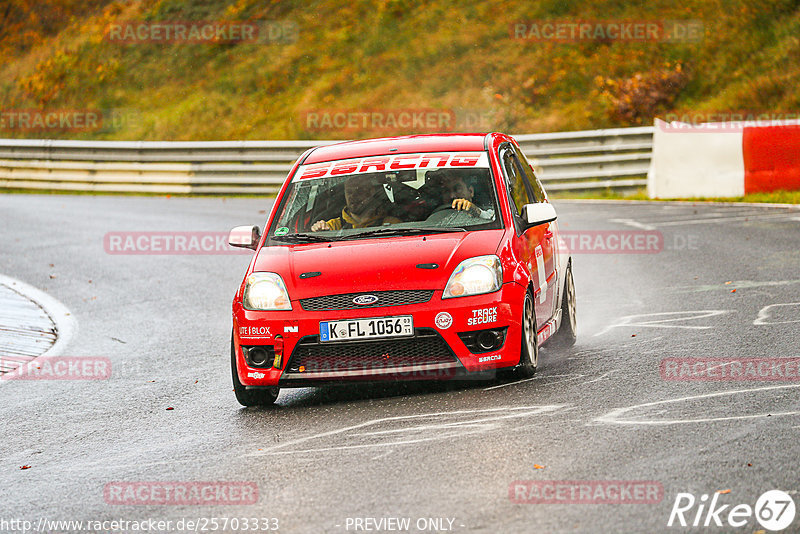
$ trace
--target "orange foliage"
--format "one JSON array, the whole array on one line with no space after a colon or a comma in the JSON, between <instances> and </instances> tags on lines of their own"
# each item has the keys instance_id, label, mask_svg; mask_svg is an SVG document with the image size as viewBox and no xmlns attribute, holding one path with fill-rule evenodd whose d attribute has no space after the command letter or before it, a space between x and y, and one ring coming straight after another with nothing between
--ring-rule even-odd
<instances>
[{"instance_id":1,"label":"orange foliage","mask_svg":"<svg viewBox=\"0 0 800 534\"><path fill-rule=\"evenodd\" d=\"M630 124L641 124L651 121L654 116L672 104L690 79L690 75L680 62L673 66L669 63L665 63L662 68L657 68L645 73L637 73L630 78L619 80L599 76L594 80L600 89L602 95L611 105L609 113L614 119Z\"/></svg>"},{"instance_id":2,"label":"orange foliage","mask_svg":"<svg viewBox=\"0 0 800 534\"><path fill-rule=\"evenodd\" d=\"M91 12L101 5L107 4L111 0L4 0L0 5L0 61L4 61L13 54L26 51L36 46L68 25L71 19Z\"/></svg>"}]
</instances>

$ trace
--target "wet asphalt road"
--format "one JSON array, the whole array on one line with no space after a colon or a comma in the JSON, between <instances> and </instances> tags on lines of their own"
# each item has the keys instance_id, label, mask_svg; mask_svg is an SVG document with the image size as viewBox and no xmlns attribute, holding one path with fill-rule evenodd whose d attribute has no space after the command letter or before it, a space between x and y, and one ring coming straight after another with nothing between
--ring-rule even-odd
<instances>
[{"instance_id":1,"label":"wet asphalt road","mask_svg":"<svg viewBox=\"0 0 800 534\"><path fill-rule=\"evenodd\" d=\"M77 318L78 330L63 356L110 358L114 374L106 381L0 381L0 531L16 531L1 520L124 520L200 518L277 518L280 532L355 532L356 518L409 518L411 533L422 527L459 532L751 532L762 528L752 516L743 528L667 528L677 493L720 494L720 503L753 505L765 490L784 489L798 501L800 442L800 381L672 381L661 378L660 365L665 358L753 358L800 357L800 210L789 208L648 203L556 202L562 231L659 231L663 237L661 252L642 254L577 253L574 257L579 326L578 343L567 351L544 348L534 380L283 390L274 409L240 409L231 390L229 363L230 303L250 255L114 255L104 252L103 235L115 231L225 231L239 224L263 224L270 201L254 199L0 195L0 272L42 289L65 304ZM103 491L111 483L138 482L247 481L258 486L258 504L131 506L107 503ZM654 481L664 490L656 504L518 504L508 497L513 482L523 480ZM800 532L799 517L784 532ZM685 515L693 521L697 506Z\"/></svg>"}]
</instances>

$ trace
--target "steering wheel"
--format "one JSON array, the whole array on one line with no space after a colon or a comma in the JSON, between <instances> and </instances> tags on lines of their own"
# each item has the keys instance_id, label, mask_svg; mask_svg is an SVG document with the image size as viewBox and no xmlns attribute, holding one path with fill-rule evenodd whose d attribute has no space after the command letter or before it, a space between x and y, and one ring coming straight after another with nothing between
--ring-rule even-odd
<instances>
[{"instance_id":1,"label":"steering wheel","mask_svg":"<svg viewBox=\"0 0 800 534\"><path fill-rule=\"evenodd\" d=\"M444 227L457 227L466 224L474 224L475 216L468 211L464 210L460 211L445 205L438 207L426 220L426 223Z\"/></svg>"}]
</instances>

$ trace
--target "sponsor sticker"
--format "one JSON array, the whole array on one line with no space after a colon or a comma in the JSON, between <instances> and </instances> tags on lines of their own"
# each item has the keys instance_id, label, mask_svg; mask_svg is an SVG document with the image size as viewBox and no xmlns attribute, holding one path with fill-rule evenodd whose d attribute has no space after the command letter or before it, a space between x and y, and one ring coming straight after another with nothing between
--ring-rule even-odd
<instances>
[{"instance_id":1,"label":"sponsor sticker","mask_svg":"<svg viewBox=\"0 0 800 534\"><path fill-rule=\"evenodd\" d=\"M551 320L537 335L537 343L541 344L552 336L555 332L555 323Z\"/></svg>"},{"instance_id":2,"label":"sponsor sticker","mask_svg":"<svg viewBox=\"0 0 800 534\"><path fill-rule=\"evenodd\" d=\"M534 252L535 252L536 268L537 271L540 289L539 296L539 300L540 304L545 302L547 297L547 285L543 251L541 245L537 245Z\"/></svg>"},{"instance_id":3,"label":"sponsor sticker","mask_svg":"<svg viewBox=\"0 0 800 534\"><path fill-rule=\"evenodd\" d=\"M240 326L239 329L240 336L253 337L271 337L270 327L262 326Z\"/></svg>"},{"instance_id":4,"label":"sponsor sticker","mask_svg":"<svg viewBox=\"0 0 800 534\"><path fill-rule=\"evenodd\" d=\"M444 330L448 329L452 325L453 319L451 315L447 312L441 312L436 315L435 319L435 323L438 328Z\"/></svg>"}]
</instances>

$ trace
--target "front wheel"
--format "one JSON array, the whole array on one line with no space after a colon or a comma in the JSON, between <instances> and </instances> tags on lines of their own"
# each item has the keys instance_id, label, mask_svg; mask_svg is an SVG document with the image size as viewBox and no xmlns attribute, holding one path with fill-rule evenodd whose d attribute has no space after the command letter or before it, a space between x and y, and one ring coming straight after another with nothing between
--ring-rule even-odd
<instances>
[{"instance_id":1,"label":"front wheel","mask_svg":"<svg viewBox=\"0 0 800 534\"><path fill-rule=\"evenodd\" d=\"M232 338L231 340L231 366L234 391L237 401L243 406L268 406L273 405L277 398L279 393L279 387L270 387L255 389L247 389L240 381L238 375L237 368L235 346Z\"/></svg>"},{"instance_id":2,"label":"front wheel","mask_svg":"<svg viewBox=\"0 0 800 534\"><path fill-rule=\"evenodd\" d=\"M525 378L529 378L535 375L538 363L538 346L536 328L536 322L533 298L531 291L529 289L526 293L523 307L522 326L522 342L520 358L520 363L516 370L517 377Z\"/></svg>"},{"instance_id":3,"label":"front wheel","mask_svg":"<svg viewBox=\"0 0 800 534\"><path fill-rule=\"evenodd\" d=\"M560 348L568 348L575 344L577 336L576 297L571 265L571 261L567 267L565 278L564 289L561 305L562 318L560 327L558 331L553 337L552 341L554 345Z\"/></svg>"}]
</instances>

